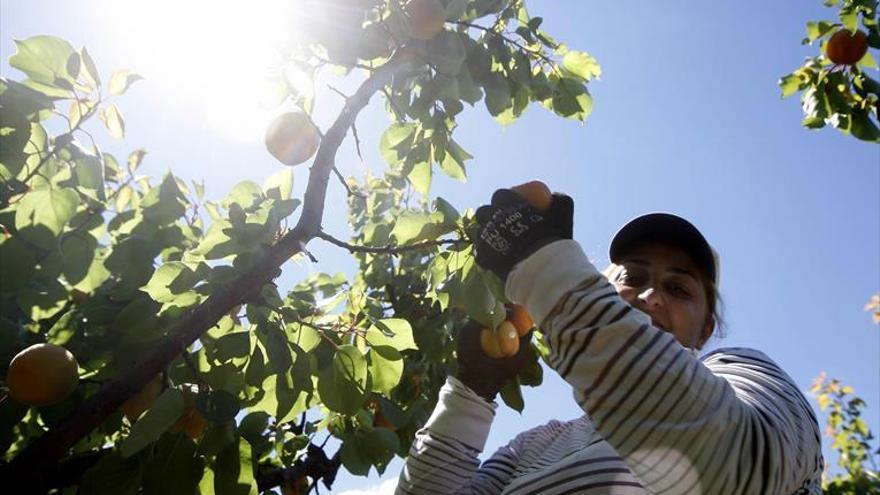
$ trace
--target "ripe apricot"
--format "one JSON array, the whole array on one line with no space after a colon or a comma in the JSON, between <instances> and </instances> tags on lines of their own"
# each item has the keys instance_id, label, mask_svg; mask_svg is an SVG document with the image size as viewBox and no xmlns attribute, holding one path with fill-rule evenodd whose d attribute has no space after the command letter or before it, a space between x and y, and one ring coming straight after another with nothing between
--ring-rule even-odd
<instances>
[{"instance_id":1,"label":"ripe apricot","mask_svg":"<svg viewBox=\"0 0 880 495\"><path fill-rule=\"evenodd\" d=\"M446 11L442 3L438 0L410 0L404 7L410 31L411 38L422 40L429 40L433 38L442 31L447 17Z\"/></svg>"},{"instance_id":2,"label":"ripe apricot","mask_svg":"<svg viewBox=\"0 0 880 495\"><path fill-rule=\"evenodd\" d=\"M287 165L293 166L304 162L315 154L320 143L320 134L317 128L305 114L297 112L287 112L276 117L267 129L265 137L265 145L267 149L277 160Z\"/></svg>"},{"instance_id":3,"label":"ripe apricot","mask_svg":"<svg viewBox=\"0 0 880 495\"><path fill-rule=\"evenodd\" d=\"M519 336L521 337L525 335L533 328L534 324L533 320L527 310L523 306L516 304L512 304L510 308L509 319L513 324L517 331Z\"/></svg>"},{"instance_id":4,"label":"ripe apricot","mask_svg":"<svg viewBox=\"0 0 880 495\"><path fill-rule=\"evenodd\" d=\"M835 64L852 65L857 63L864 56L868 49L867 35L863 32L859 30L854 33L845 28L839 30L833 34L826 45L826 53L829 59Z\"/></svg>"},{"instance_id":5,"label":"ripe apricot","mask_svg":"<svg viewBox=\"0 0 880 495\"><path fill-rule=\"evenodd\" d=\"M195 440L199 439L207 425L207 420L195 409L195 399L198 393L198 387L194 384L183 384L177 387L183 396L184 402L184 410L179 420L169 428L168 432L175 433L183 431L191 438Z\"/></svg>"},{"instance_id":6,"label":"ripe apricot","mask_svg":"<svg viewBox=\"0 0 880 495\"><path fill-rule=\"evenodd\" d=\"M553 199L552 194L547 185L540 181L535 180L510 188L520 195L534 208L540 212L545 212L550 209Z\"/></svg>"},{"instance_id":7,"label":"ripe apricot","mask_svg":"<svg viewBox=\"0 0 880 495\"><path fill-rule=\"evenodd\" d=\"M306 495L308 488L308 481L305 476L301 476L295 480L282 484L282 489L283 495Z\"/></svg>"},{"instance_id":8,"label":"ripe apricot","mask_svg":"<svg viewBox=\"0 0 880 495\"><path fill-rule=\"evenodd\" d=\"M516 328L513 323L508 320L504 320L496 330L496 339L502 354L505 357L512 357L518 353L520 344L519 336Z\"/></svg>"},{"instance_id":9,"label":"ripe apricot","mask_svg":"<svg viewBox=\"0 0 880 495\"><path fill-rule=\"evenodd\" d=\"M120 406L120 410L130 422L136 421L144 411L149 408L160 394L162 390L162 373L158 374L149 382L136 394L130 398Z\"/></svg>"},{"instance_id":10,"label":"ripe apricot","mask_svg":"<svg viewBox=\"0 0 880 495\"><path fill-rule=\"evenodd\" d=\"M32 406L48 406L62 401L75 391L78 384L78 364L73 354L64 348L53 344L42 343L33 345L23 350L13 357L8 369L6 379L6 384L9 390L9 396L20 403Z\"/></svg>"},{"instance_id":11,"label":"ripe apricot","mask_svg":"<svg viewBox=\"0 0 880 495\"><path fill-rule=\"evenodd\" d=\"M480 339L482 351L489 357L496 359L504 357L493 329L486 327L481 330Z\"/></svg>"},{"instance_id":12,"label":"ripe apricot","mask_svg":"<svg viewBox=\"0 0 880 495\"><path fill-rule=\"evenodd\" d=\"M374 416L373 427L379 427L388 429L395 433L398 429L398 427L392 423L379 411L377 411Z\"/></svg>"},{"instance_id":13,"label":"ripe apricot","mask_svg":"<svg viewBox=\"0 0 880 495\"><path fill-rule=\"evenodd\" d=\"M481 348L486 355L495 359L499 359L516 355L519 350L520 345L518 332L512 322L505 320L495 330L488 328L482 328L480 336Z\"/></svg>"}]
</instances>

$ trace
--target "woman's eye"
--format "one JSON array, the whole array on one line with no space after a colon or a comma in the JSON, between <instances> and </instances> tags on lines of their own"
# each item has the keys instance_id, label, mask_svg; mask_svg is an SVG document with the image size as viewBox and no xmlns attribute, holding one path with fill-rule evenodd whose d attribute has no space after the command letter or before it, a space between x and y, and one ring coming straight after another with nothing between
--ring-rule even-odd
<instances>
[{"instance_id":1,"label":"woman's eye","mask_svg":"<svg viewBox=\"0 0 880 495\"><path fill-rule=\"evenodd\" d=\"M634 286L639 286L643 281L643 277L639 276L640 275L624 273L619 279L619 282L624 285L633 287Z\"/></svg>"},{"instance_id":2,"label":"woman's eye","mask_svg":"<svg viewBox=\"0 0 880 495\"><path fill-rule=\"evenodd\" d=\"M682 285L677 284L673 284L671 288L673 294L679 297L690 297L690 291Z\"/></svg>"}]
</instances>

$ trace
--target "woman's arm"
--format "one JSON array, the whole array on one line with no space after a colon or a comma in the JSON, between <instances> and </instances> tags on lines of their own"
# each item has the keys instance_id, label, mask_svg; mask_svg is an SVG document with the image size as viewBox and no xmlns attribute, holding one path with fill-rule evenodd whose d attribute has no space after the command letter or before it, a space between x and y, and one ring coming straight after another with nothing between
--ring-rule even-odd
<instances>
[{"instance_id":1,"label":"woman's arm","mask_svg":"<svg viewBox=\"0 0 880 495\"><path fill-rule=\"evenodd\" d=\"M788 494L817 483L822 469L819 432L814 415L794 382L766 356L755 351L732 352L708 359L705 365L683 348L672 335L653 327L648 316L626 304L601 274L592 266L577 243L566 239L545 246L515 267L506 281L507 296L526 307L540 324L551 352L548 361L573 388L577 403L589 414L599 432L614 447L650 491L669 493L755 493Z\"/></svg>"},{"instance_id":2,"label":"woman's arm","mask_svg":"<svg viewBox=\"0 0 880 495\"><path fill-rule=\"evenodd\" d=\"M482 451L495 413L496 404L487 402L455 378L451 376L441 390L438 403L431 417L423 428L417 433L399 479L396 494L428 494L435 493L444 495L477 493L484 494L500 493L509 480L516 462L517 445L520 437L498 451L481 466L478 456Z\"/></svg>"}]
</instances>

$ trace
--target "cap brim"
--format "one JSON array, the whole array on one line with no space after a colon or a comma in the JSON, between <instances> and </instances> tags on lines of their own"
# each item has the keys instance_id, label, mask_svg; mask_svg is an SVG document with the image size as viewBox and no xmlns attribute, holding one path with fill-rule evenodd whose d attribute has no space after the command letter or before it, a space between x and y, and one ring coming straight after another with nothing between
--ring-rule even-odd
<instances>
[{"instance_id":1,"label":"cap brim","mask_svg":"<svg viewBox=\"0 0 880 495\"><path fill-rule=\"evenodd\" d=\"M617 263L633 248L647 241L663 242L672 244L681 248L694 260L698 267L703 269L710 279L717 283L716 260L711 247L699 230L684 218L668 213L652 213L637 217L626 224L616 233L610 244L609 253L612 262Z\"/></svg>"}]
</instances>

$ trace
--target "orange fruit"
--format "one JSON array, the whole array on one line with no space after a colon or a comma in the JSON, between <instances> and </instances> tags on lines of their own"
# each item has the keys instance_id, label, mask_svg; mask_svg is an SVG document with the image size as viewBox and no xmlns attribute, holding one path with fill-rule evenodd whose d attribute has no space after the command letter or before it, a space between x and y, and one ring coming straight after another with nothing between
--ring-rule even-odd
<instances>
[{"instance_id":1,"label":"orange fruit","mask_svg":"<svg viewBox=\"0 0 880 495\"><path fill-rule=\"evenodd\" d=\"M283 495L305 495L308 490L308 479L304 476L302 476L288 483L282 483L282 489Z\"/></svg>"},{"instance_id":2,"label":"orange fruit","mask_svg":"<svg viewBox=\"0 0 880 495\"><path fill-rule=\"evenodd\" d=\"M268 127L265 137L265 145L270 154L282 163L292 166L305 162L315 154L320 144L320 134L317 128L305 114L297 112L288 112L278 116Z\"/></svg>"},{"instance_id":3,"label":"orange fruit","mask_svg":"<svg viewBox=\"0 0 880 495\"><path fill-rule=\"evenodd\" d=\"M516 304L511 304L509 318L518 332L518 336L522 337L528 333L534 326L534 322L527 310L523 306Z\"/></svg>"},{"instance_id":4,"label":"orange fruit","mask_svg":"<svg viewBox=\"0 0 880 495\"><path fill-rule=\"evenodd\" d=\"M160 394L162 390L162 373L158 374L149 382L136 394L130 398L120 406L120 410L130 422L136 421L144 411L149 408Z\"/></svg>"},{"instance_id":5,"label":"orange fruit","mask_svg":"<svg viewBox=\"0 0 880 495\"><path fill-rule=\"evenodd\" d=\"M480 339L482 351L491 358L498 359L504 357L495 335L495 331L487 327L481 330Z\"/></svg>"},{"instance_id":6,"label":"orange fruit","mask_svg":"<svg viewBox=\"0 0 880 495\"><path fill-rule=\"evenodd\" d=\"M504 357L511 357L517 354L520 346L519 334L513 323L508 320L504 320L496 330L496 338L500 350Z\"/></svg>"},{"instance_id":7,"label":"orange fruit","mask_svg":"<svg viewBox=\"0 0 880 495\"><path fill-rule=\"evenodd\" d=\"M487 328L482 328L480 336L481 348L486 355L495 359L499 359L516 355L520 345L518 331L511 321L505 320L494 330Z\"/></svg>"},{"instance_id":8,"label":"orange fruit","mask_svg":"<svg viewBox=\"0 0 880 495\"><path fill-rule=\"evenodd\" d=\"M175 433L183 431L194 440L200 438L207 425L207 420L195 409L195 399L198 393L198 386L194 384L183 384L177 387L183 395L184 403L184 410L179 420L169 428L168 432Z\"/></svg>"},{"instance_id":9,"label":"orange fruit","mask_svg":"<svg viewBox=\"0 0 880 495\"><path fill-rule=\"evenodd\" d=\"M404 7L410 31L411 38L422 40L429 40L433 38L442 31L447 17L445 8L439 0L410 0Z\"/></svg>"},{"instance_id":10,"label":"orange fruit","mask_svg":"<svg viewBox=\"0 0 880 495\"><path fill-rule=\"evenodd\" d=\"M520 195L534 208L540 212L545 212L549 210L553 200L551 192L547 185L540 181L535 180L510 188Z\"/></svg>"},{"instance_id":11,"label":"orange fruit","mask_svg":"<svg viewBox=\"0 0 880 495\"><path fill-rule=\"evenodd\" d=\"M867 35L863 32L859 30L854 33L845 28L839 30L833 34L826 45L826 53L829 59L835 64L852 65L857 63L864 56L868 49Z\"/></svg>"},{"instance_id":12,"label":"orange fruit","mask_svg":"<svg viewBox=\"0 0 880 495\"><path fill-rule=\"evenodd\" d=\"M374 417L374 421L373 426L375 427L379 427L388 429L395 433L399 428L392 423L380 412L376 412Z\"/></svg>"},{"instance_id":13,"label":"orange fruit","mask_svg":"<svg viewBox=\"0 0 880 495\"><path fill-rule=\"evenodd\" d=\"M44 343L33 345L23 350L13 357L8 368L6 379L6 384L11 398L23 404L34 406L45 406L59 403L69 396L76 388L78 384L78 364L72 353L60 346Z\"/></svg>"}]
</instances>

